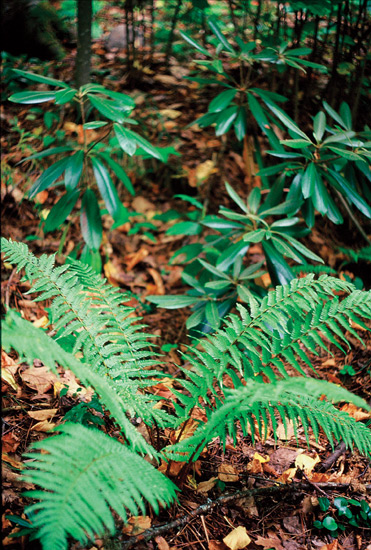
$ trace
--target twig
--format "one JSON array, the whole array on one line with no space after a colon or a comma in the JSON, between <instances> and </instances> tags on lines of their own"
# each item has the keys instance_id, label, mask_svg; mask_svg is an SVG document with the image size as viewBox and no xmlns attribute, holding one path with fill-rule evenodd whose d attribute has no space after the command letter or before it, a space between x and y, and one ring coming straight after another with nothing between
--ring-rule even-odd
<instances>
[{"instance_id":1,"label":"twig","mask_svg":"<svg viewBox=\"0 0 371 550\"><path fill-rule=\"evenodd\" d=\"M346 449L346 445L342 440L335 448L333 452L331 454L327 459L323 461L320 467L320 471L327 472L325 471L329 470L336 461L341 455L345 453Z\"/></svg>"},{"instance_id":2,"label":"twig","mask_svg":"<svg viewBox=\"0 0 371 550\"><path fill-rule=\"evenodd\" d=\"M313 484L301 482L302 483L282 484L278 484L274 481L275 485L268 487L262 487L255 489L241 490L231 494L223 495L213 501L210 500L188 514L180 517L168 523L163 524L147 530L141 534L130 538L121 545L122 550L127 550L134 547L139 543L148 541L162 534L182 526L186 524L199 515L208 514L215 508L220 506L247 496L251 496L260 497L265 496L308 491L313 489ZM329 482L325 483L316 483L314 488L322 490L327 489L333 491L345 491L349 489L349 484L340 484ZM371 489L371 485L366 485L365 490Z\"/></svg>"}]
</instances>

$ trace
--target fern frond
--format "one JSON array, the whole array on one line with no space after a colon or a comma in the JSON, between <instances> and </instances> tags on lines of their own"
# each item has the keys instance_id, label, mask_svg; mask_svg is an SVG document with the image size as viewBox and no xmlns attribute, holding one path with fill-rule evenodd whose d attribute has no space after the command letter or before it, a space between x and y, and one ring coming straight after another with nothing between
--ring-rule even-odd
<instances>
[{"instance_id":1,"label":"fern frond","mask_svg":"<svg viewBox=\"0 0 371 550\"><path fill-rule=\"evenodd\" d=\"M303 427L307 442L309 447L309 426L317 442L321 428L333 447L334 441L344 440L348 448L352 448L354 443L364 455L371 455L371 431L364 424L357 422L346 413L338 410L329 402L318 399L325 395L333 402L346 401L355 403L359 407L371 410L365 401L344 389L324 381L300 378L291 378L266 384L255 380L249 380L246 385L233 390L226 390L223 404L209 411L208 420L198 428L193 436L167 449L168 456L175 460L197 460L205 445L215 437L219 437L224 446L228 434L236 440L238 424L245 436L250 432L253 442L256 426L261 436L266 436L270 425L273 430L273 435L276 440L277 417L280 417L285 427L288 420L293 421L294 433L297 439L299 422Z\"/></svg>"},{"instance_id":2,"label":"fern frond","mask_svg":"<svg viewBox=\"0 0 371 550\"><path fill-rule=\"evenodd\" d=\"M308 274L310 273L318 275L323 274L329 274L336 275L336 270L328 266L324 265L314 265L306 263L301 264L297 264L292 266L290 266L293 272L293 273L297 275L301 273Z\"/></svg>"},{"instance_id":3,"label":"fern frond","mask_svg":"<svg viewBox=\"0 0 371 550\"><path fill-rule=\"evenodd\" d=\"M86 387L92 387L98 394L102 403L115 419L121 428L130 448L140 453L154 457L158 455L127 418L126 411L130 402L129 397L125 400L114 388L105 377L99 375L90 369L88 365L78 360L75 356L61 348L57 342L51 339L48 335L28 321L21 318L19 314L9 309L2 324L2 345L5 351L15 350L19 355L21 359L25 360L31 365L35 359L40 360L57 375L58 373L56 367L57 363L66 369L70 369Z\"/></svg>"},{"instance_id":4,"label":"fern frond","mask_svg":"<svg viewBox=\"0 0 371 550\"><path fill-rule=\"evenodd\" d=\"M43 487L44 491L30 491L26 495L40 500L25 510L33 514L34 520L33 526L38 529L38 536L46 550L67 550L67 539L70 535L84 545L95 536L103 536L107 529L113 535L115 528L111 509L126 521L128 509L132 515L145 514L143 499L147 501L157 514L160 506L166 506L176 499L176 486L167 478L142 458L129 450L123 445L98 430L70 423L58 427L58 435L33 444L33 449L41 449L43 453L29 452L25 456L33 460L29 464L24 476L27 481Z\"/></svg>"},{"instance_id":5,"label":"fern frond","mask_svg":"<svg viewBox=\"0 0 371 550\"><path fill-rule=\"evenodd\" d=\"M126 408L148 423L154 421L163 426L171 424L169 416L162 410L152 407L157 398L141 393L142 389L153 384L150 378L158 378L164 374L150 368L156 362L156 355L149 350L148 335L144 333L141 325L135 325L136 320L129 317L133 310L125 305L125 296L87 269L80 268L82 284L76 275L78 262L74 262L74 268L69 265L55 267L55 256L43 255L39 258L35 257L23 243L18 243L2 239L2 249L9 263L17 264L18 270L25 268L25 278L33 283L29 293L38 293L37 301L52 300L51 309L52 323L58 339L72 338L74 342L72 353L82 350L84 360L96 374L106 377L108 382L126 404Z\"/></svg>"},{"instance_id":6,"label":"fern frond","mask_svg":"<svg viewBox=\"0 0 371 550\"><path fill-rule=\"evenodd\" d=\"M201 399L208 402L211 393L218 395L224 386L224 377L228 375L237 389L247 380L264 375L272 382L281 377L288 378L287 365L295 369L304 376L306 375L301 365L300 360L313 369L308 352L318 354L317 348L320 347L329 352L328 341L343 351L344 345L349 345L344 334L345 329L360 339L350 324L354 321L365 326L360 317L371 319L371 292L358 291L349 283L324 275L315 280L312 274L304 278L292 281L289 285L278 287L264 298L261 304L252 303L250 313L243 306L238 306L240 316L231 314L223 327L207 340L199 342L203 349L190 349L185 358L193 367L184 371L187 378L185 388L191 394L194 401ZM177 396L182 404L186 416L193 405L188 396L178 393ZM350 294L341 301L334 291Z\"/></svg>"}]
</instances>

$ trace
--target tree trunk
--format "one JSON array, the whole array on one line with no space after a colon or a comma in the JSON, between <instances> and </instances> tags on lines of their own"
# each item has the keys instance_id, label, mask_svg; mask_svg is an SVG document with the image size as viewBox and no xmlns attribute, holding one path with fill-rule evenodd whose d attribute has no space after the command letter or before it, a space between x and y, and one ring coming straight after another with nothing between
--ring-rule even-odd
<instances>
[{"instance_id":1,"label":"tree trunk","mask_svg":"<svg viewBox=\"0 0 371 550\"><path fill-rule=\"evenodd\" d=\"M77 0L77 50L75 70L75 77L77 88L85 84L89 83L90 79L91 63L91 37L92 15L92 0Z\"/></svg>"}]
</instances>

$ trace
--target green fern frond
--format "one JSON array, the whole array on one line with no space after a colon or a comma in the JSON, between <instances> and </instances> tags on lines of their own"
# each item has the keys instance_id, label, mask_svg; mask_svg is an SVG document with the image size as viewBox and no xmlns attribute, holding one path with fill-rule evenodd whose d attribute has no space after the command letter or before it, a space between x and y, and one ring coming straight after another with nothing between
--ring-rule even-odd
<instances>
[{"instance_id":1,"label":"green fern frond","mask_svg":"<svg viewBox=\"0 0 371 550\"><path fill-rule=\"evenodd\" d=\"M353 402L356 406L371 410L365 401L342 388L321 380L292 378L266 384L255 380L249 380L246 385L233 390L226 390L223 404L208 411L208 420L198 428L193 436L167 449L168 456L175 460L196 460L206 444L217 436L225 446L227 435L231 435L235 441L239 425L245 437L249 432L254 443L256 425L261 436L266 437L269 426L273 428L273 435L276 440L277 417L281 419L286 428L288 419L293 422L294 434L298 438L299 421L303 428L309 446L309 428L311 426L316 442L321 428L331 444L342 439L350 449L355 446L365 455L371 455L371 431L364 424L357 422L346 413L338 410L329 402L318 399L325 395L334 402L344 401Z\"/></svg>"},{"instance_id":2,"label":"green fern frond","mask_svg":"<svg viewBox=\"0 0 371 550\"><path fill-rule=\"evenodd\" d=\"M156 457L157 453L145 440L128 419L126 413L128 406L131 402L129 397L125 400L114 388L105 377L99 375L90 369L88 365L80 361L73 355L67 352L39 328L35 327L32 323L21 318L19 314L12 310L8 310L5 318L2 322L2 345L5 351L16 350L21 360L25 360L32 365L34 360L40 360L57 375L57 364L73 372L83 385L92 387L98 394L102 403L115 419L121 428L130 448L140 453Z\"/></svg>"},{"instance_id":3,"label":"green fern frond","mask_svg":"<svg viewBox=\"0 0 371 550\"><path fill-rule=\"evenodd\" d=\"M76 424L66 424L58 427L58 435L33 444L33 448L43 450L44 454L33 452L24 455L31 460L24 475L25 480L43 487L44 491L30 491L26 495L40 500L25 510L33 514L34 520L33 526L38 529L38 536L46 550L67 550L67 538L71 536L83 545L96 536L103 536L107 529L113 535L115 528L111 508L125 521L127 517L127 509L132 515L145 514L143 499L151 505L155 512L159 513L159 507L168 505L176 499L176 486L167 478L142 458L129 450L123 445L99 431Z\"/></svg>"},{"instance_id":4,"label":"green fern frond","mask_svg":"<svg viewBox=\"0 0 371 550\"><path fill-rule=\"evenodd\" d=\"M335 269L325 265L314 265L306 263L298 264L290 266L293 273L297 275L301 273L308 274L310 273L318 275L323 274L330 274L334 275L337 273Z\"/></svg>"},{"instance_id":5,"label":"green fern frond","mask_svg":"<svg viewBox=\"0 0 371 550\"><path fill-rule=\"evenodd\" d=\"M207 340L199 342L203 349L191 349L186 355L186 360L192 365L192 369L183 371L188 379L184 386L192 396L192 400L178 392L177 396L184 407L184 414L188 414L194 400L201 399L208 402L211 393L216 395L224 388L224 377L229 376L236 388L244 384L244 381L264 375L272 382L279 377L288 378L287 365L295 369L304 376L306 375L299 361L303 362L314 371L308 353L318 354L317 348L320 347L328 351L328 341L343 350L344 345L349 346L343 331L348 331L360 339L350 324L354 321L365 326L360 317L371 319L371 292L358 291L349 283L324 275L315 280L313 275L293 281L288 285L278 287L264 298L261 304L252 303L250 313L243 306L238 306L240 316L230 315L223 328L219 329ZM341 300L333 292L346 293L350 295Z\"/></svg>"},{"instance_id":6,"label":"green fern frond","mask_svg":"<svg viewBox=\"0 0 371 550\"><path fill-rule=\"evenodd\" d=\"M52 323L58 339L72 338L74 342L72 353L82 350L85 361L94 372L107 378L108 382L126 404L126 408L148 423L155 421L162 426L172 424L169 417L164 411L152 407L158 398L140 392L146 387L153 385L151 378L158 378L164 374L150 368L156 362L156 356L149 348L148 335L143 332L143 326L135 324L136 320L129 317L133 310L125 305L126 297L88 269L80 268L80 279L84 281L84 286L76 275L79 262L75 262L73 267L67 265L55 267L55 256L43 255L39 258L35 257L23 243L18 243L2 239L2 249L9 263L17 264L18 270L25 268L25 278L33 283L29 293L38 293L37 301L52 300L51 309Z\"/></svg>"}]
</instances>

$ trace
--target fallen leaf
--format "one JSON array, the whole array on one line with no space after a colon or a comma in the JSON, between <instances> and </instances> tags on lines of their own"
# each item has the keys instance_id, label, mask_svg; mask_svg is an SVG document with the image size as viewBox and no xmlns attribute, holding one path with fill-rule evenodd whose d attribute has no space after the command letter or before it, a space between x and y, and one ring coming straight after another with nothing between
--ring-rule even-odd
<instances>
[{"instance_id":1,"label":"fallen leaf","mask_svg":"<svg viewBox=\"0 0 371 550\"><path fill-rule=\"evenodd\" d=\"M287 482L292 480L295 477L297 470L296 468L290 468L283 472L283 473L278 479L277 477L277 482L283 483L287 483Z\"/></svg>"},{"instance_id":2,"label":"fallen leaf","mask_svg":"<svg viewBox=\"0 0 371 550\"><path fill-rule=\"evenodd\" d=\"M200 493L206 493L212 489L215 485L218 479L217 477L213 477L206 481L204 481L199 483L197 487L197 492Z\"/></svg>"},{"instance_id":3,"label":"fallen leaf","mask_svg":"<svg viewBox=\"0 0 371 550\"><path fill-rule=\"evenodd\" d=\"M127 271L131 271L135 266L147 257L149 253L147 249L142 247L137 251L137 252L129 254L124 257L124 261L127 267Z\"/></svg>"},{"instance_id":4,"label":"fallen leaf","mask_svg":"<svg viewBox=\"0 0 371 550\"><path fill-rule=\"evenodd\" d=\"M44 315L40 318L35 320L32 324L37 328L44 328L49 325L49 321L48 317Z\"/></svg>"},{"instance_id":5,"label":"fallen leaf","mask_svg":"<svg viewBox=\"0 0 371 550\"><path fill-rule=\"evenodd\" d=\"M298 455L295 461L295 466L300 469L304 471L307 475L311 473L314 468L320 461L320 459L318 455L317 455L313 458L305 454L301 454L299 455Z\"/></svg>"},{"instance_id":6,"label":"fallen leaf","mask_svg":"<svg viewBox=\"0 0 371 550\"><path fill-rule=\"evenodd\" d=\"M3 452L2 455L2 461L3 461L9 464L13 467L20 470L24 468L24 467L23 463L14 459L7 454Z\"/></svg>"},{"instance_id":7,"label":"fallen leaf","mask_svg":"<svg viewBox=\"0 0 371 550\"><path fill-rule=\"evenodd\" d=\"M254 543L260 546L263 546L264 550L273 548L276 550L284 550L283 545L282 547L281 540L276 535L272 535L268 538L266 538L259 536L257 538Z\"/></svg>"},{"instance_id":8,"label":"fallen leaf","mask_svg":"<svg viewBox=\"0 0 371 550\"><path fill-rule=\"evenodd\" d=\"M158 550L170 550L170 548L168 544L164 538L160 536L159 536L155 538L155 543L156 541Z\"/></svg>"},{"instance_id":9,"label":"fallen leaf","mask_svg":"<svg viewBox=\"0 0 371 550\"><path fill-rule=\"evenodd\" d=\"M202 163L203 164L198 165L195 172L197 184L200 184L204 182L208 179L211 174L215 172L215 165L213 161L209 159Z\"/></svg>"},{"instance_id":10,"label":"fallen leaf","mask_svg":"<svg viewBox=\"0 0 371 550\"><path fill-rule=\"evenodd\" d=\"M222 463L218 468L218 477L221 481L226 482L237 482L239 479L239 475L235 468L230 464L224 463Z\"/></svg>"},{"instance_id":11,"label":"fallen leaf","mask_svg":"<svg viewBox=\"0 0 371 550\"><path fill-rule=\"evenodd\" d=\"M32 418L39 421L47 420L53 417L56 413L58 409L43 409L45 410L32 411L28 411L28 415Z\"/></svg>"},{"instance_id":12,"label":"fallen leaf","mask_svg":"<svg viewBox=\"0 0 371 550\"><path fill-rule=\"evenodd\" d=\"M291 439L294 435L294 426L292 421L291 420L288 422L286 422L286 428L282 422L279 423L277 428L276 430L276 434L277 438L283 441L286 441Z\"/></svg>"},{"instance_id":13,"label":"fallen leaf","mask_svg":"<svg viewBox=\"0 0 371 550\"><path fill-rule=\"evenodd\" d=\"M229 548L223 543L225 542L211 541L210 541L208 545L208 550L226 550Z\"/></svg>"},{"instance_id":14,"label":"fallen leaf","mask_svg":"<svg viewBox=\"0 0 371 550\"><path fill-rule=\"evenodd\" d=\"M359 421L366 420L371 418L371 412L367 412L359 408L355 405L351 403L347 403L347 404L342 405L341 410L346 412L353 418L357 421Z\"/></svg>"},{"instance_id":15,"label":"fallen leaf","mask_svg":"<svg viewBox=\"0 0 371 550\"><path fill-rule=\"evenodd\" d=\"M5 351L1 350L1 363L2 367L1 372L1 376L2 380L8 384L16 391L18 390L18 385L14 377L16 373L19 366L17 362L13 360L10 356L5 353Z\"/></svg>"},{"instance_id":16,"label":"fallen leaf","mask_svg":"<svg viewBox=\"0 0 371 550\"><path fill-rule=\"evenodd\" d=\"M251 539L248 535L245 527L239 526L231 531L227 536L223 538L223 542L227 545L226 546L232 550L240 550L247 547L251 543Z\"/></svg>"},{"instance_id":17,"label":"fallen leaf","mask_svg":"<svg viewBox=\"0 0 371 550\"><path fill-rule=\"evenodd\" d=\"M338 541L336 540L333 541L319 548L321 549L318 550L337 550L338 548Z\"/></svg>"},{"instance_id":18,"label":"fallen leaf","mask_svg":"<svg viewBox=\"0 0 371 550\"><path fill-rule=\"evenodd\" d=\"M8 432L2 436L2 440L3 450L6 453L15 453L15 452L21 442L18 439L12 432Z\"/></svg>"},{"instance_id":19,"label":"fallen leaf","mask_svg":"<svg viewBox=\"0 0 371 550\"><path fill-rule=\"evenodd\" d=\"M55 423L50 422L47 420L43 420L32 426L31 430L41 432L47 432L53 429L56 425Z\"/></svg>"},{"instance_id":20,"label":"fallen leaf","mask_svg":"<svg viewBox=\"0 0 371 550\"><path fill-rule=\"evenodd\" d=\"M122 530L123 534L134 536L142 533L151 527L151 518L148 516L132 516L128 521L128 522Z\"/></svg>"},{"instance_id":21,"label":"fallen leaf","mask_svg":"<svg viewBox=\"0 0 371 550\"><path fill-rule=\"evenodd\" d=\"M27 369L21 373L21 377L25 384L32 389L37 391L40 395L44 393L51 389L54 384L58 379L56 375L52 372L45 365L40 367L31 367Z\"/></svg>"},{"instance_id":22,"label":"fallen leaf","mask_svg":"<svg viewBox=\"0 0 371 550\"><path fill-rule=\"evenodd\" d=\"M175 119L182 115L182 111L171 109L167 108L169 109L163 109L159 110L159 112L162 116L166 118Z\"/></svg>"},{"instance_id":23,"label":"fallen leaf","mask_svg":"<svg viewBox=\"0 0 371 550\"><path fill-rule=\"evenodd\" d=\"M155 211L156 209L155 205L143 196L137 196L133 199L132 204L132 208L138 213L139 213L143 214L150 210Z\"/></svg>"},{"instance_id":24,"label":"fallen leaf","mask_svg":"<svg viewBox=\"0 0 371 550\"><path fill-rule=\"evenodd\" d=\"M159 295L163 295L165 294L165 290L162 278L160 274L156 269L152 268L148 268L148 271L152 277L154 281L156 286L156 290L153 294Z\"/></svg>"},{"instance_id":25,"label":"fallen leaf","mask_svg":"<svg viewBox=\"0 0 371 550\"><path fill-rule=\"evenodd\" d=\"M263 464L269 462L269 457L265 458L257 453L255 453L253 457L253 459L247 466L247 472L255 474L258 474L263 473Z\"/></svg>"}]
</instances>

